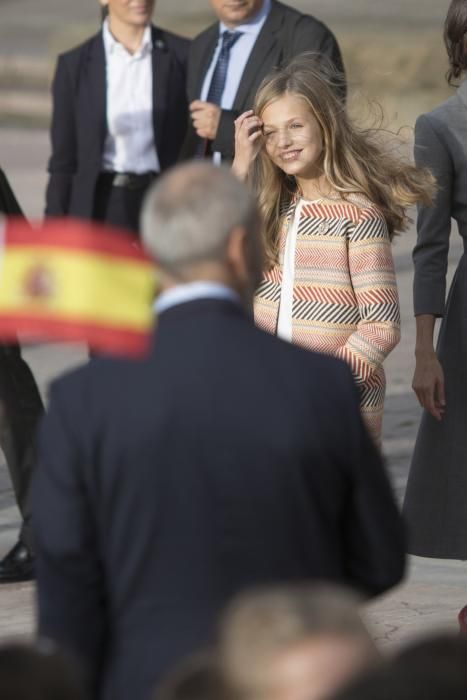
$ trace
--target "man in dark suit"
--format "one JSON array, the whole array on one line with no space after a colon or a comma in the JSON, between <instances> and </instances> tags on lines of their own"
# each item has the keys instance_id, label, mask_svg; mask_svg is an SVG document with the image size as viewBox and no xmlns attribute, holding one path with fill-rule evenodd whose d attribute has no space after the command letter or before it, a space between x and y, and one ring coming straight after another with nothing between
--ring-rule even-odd
<instances>
[{"instance_id":1,"label":"man in dark suit","mask_svg":"<svg viewBox=\"0 0 467 700\"><path fill-rule=\"evenodd\" d=\"M324 24L312 16L306 15L276 0L246 0L234 3L229 0L209 0L219 20L195 38L190 50L187 87L192 121L187 134L182 153L184 158L214 153L217 160L232 160L234 152L234 120L244 111L252 108L256 92L262 80L273 68L305 51L319 54L337 69L339 76L337 80L340 93L345 100L344 69L340 51L334 36Z\"/></svg>"},{"instance_id":2,"label":"man in dark suit","mask_svg":"<svg viewBox=\"0 0 467 700\"><path fill-rule=\"evenodd\" d=\"M31 580L34 576L33 543L29 497L29 490L33 465L33 446L37 424L43 412L43 405L39 391L29 366L22 358L19 343L0 343L0 446L5 456L13 487L17 504L22 517L22 525L18 540L10 551L0 561L0 583L8 583ZM22 216L23 214L4 172L0 168L0 213L15 216Z\"/></svg>"},{"instance_id":3,"label":"man in dark suit","mask_svg":"<svg viewBox=\"0 0 467 700\"><path fill-rule=\"evenodd\" d=\"M373 596L400 581L404 566L404 541L400 518L379 455L362 426L356 391L348 366L335 359L310 353L258 330L248 312L262 267L261 229L254 199L228 170L199 162L180 167L160 180L147 197L142 216L143 239L149 252L159 261L162 292L157 301L158 323L152 352L143 362L99 359L55 382L41 433L33 505L37 545L39 632L73 649L86 663L96 697L108 700L148 700L152 684L178 658L212 639L218 612L233 594L256 584L318 578L347 583Z\"/></svg>"},{"instance_id":4,"label":"man in dark suit","mask_svg":"<svg viewBox=\"0 0 467 700\"><path fill-rule=\"evenodd\" d=\"M52 152L48 167L50 175L46 197L46 216L71 216L101 220L137 232L141 204L147 187L158 174L175 163L178 158L187 126L186 65L189 41L150 24L155 0L142 0L136 4L125 0L101 0L106 16L100 32L76 48L59 56L53 83L53 112L51 130Z\"/></svg>"}]
</instances>

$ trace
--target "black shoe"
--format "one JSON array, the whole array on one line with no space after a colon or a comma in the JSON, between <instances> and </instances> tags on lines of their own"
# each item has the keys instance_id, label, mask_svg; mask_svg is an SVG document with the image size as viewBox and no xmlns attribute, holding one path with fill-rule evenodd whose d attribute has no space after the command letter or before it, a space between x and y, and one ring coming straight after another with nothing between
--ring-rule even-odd
<instances>
[{"instance_id":1,"label":"black shoe","mask_svg":"<svg viewBox=\"0 0 467 700\"><path fill-rule=\"evenodd\" d=\"M34 579L34 559L32 553L20 540L0 562L0 583L8 583L29 581Z\"/></svg>"}]
</instances>

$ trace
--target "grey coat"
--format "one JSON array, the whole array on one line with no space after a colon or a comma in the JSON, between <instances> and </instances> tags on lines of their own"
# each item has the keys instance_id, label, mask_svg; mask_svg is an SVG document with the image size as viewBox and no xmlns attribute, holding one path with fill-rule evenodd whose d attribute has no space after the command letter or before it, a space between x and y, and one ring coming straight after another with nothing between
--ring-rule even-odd
<instances>
[{"instance_id":1,"label":"grey coat","mask_svg":"<svg viewBox=\"0 0 467 700\"><path fill-rule=\"evenodd\" d=\"M418 165L430 168L438 180L439 191L433 207L420 207L417 221L418 237L413 256L415 268L414 287L414 314L431 314L443 317L438 341L437 352L445 374L446 411L442 421L438 421L424 411L414 452L407 488L404 509L409 531L409 551L416 555L467 560L467 266L467 254L462 255L446 302L446 277L451 218L455 219L467 251L467 81L464 81L455 95L429 113L418 118L415 130L415 157Z\"/></svg>"}]
</instances>

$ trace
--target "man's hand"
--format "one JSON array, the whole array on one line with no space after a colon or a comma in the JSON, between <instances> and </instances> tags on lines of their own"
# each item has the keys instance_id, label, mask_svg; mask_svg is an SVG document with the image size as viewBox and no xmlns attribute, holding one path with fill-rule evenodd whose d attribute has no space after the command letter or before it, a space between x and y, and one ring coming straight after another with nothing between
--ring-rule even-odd
<instances>
[{"instance_id":1,"label":"man's hand","mask_svg":"<svg viewBox=\"0 0 467 700\"><path fill-rule=\"evenodd\" d=\"M219 106L208 102L204 102L200 100L195 100L190 105L190 111L193 124L198 136L203 139L214 140L217 134L217 131L221 115L221 110Z\"/></svg>"},{"instance_id":2,"label":"man's hand","mask_svg":"<svg viewBox=\"0 0 467 700\"><path fill-rule=\"evenodd\" d=\"M429 352L425 351L416 355L416 366L412 384L413 389L416 394L420 404L424 408L440 422L442 419L446 404L445 395L444 375L442 367L434 351Z\"/></svg>"}]
</instances>

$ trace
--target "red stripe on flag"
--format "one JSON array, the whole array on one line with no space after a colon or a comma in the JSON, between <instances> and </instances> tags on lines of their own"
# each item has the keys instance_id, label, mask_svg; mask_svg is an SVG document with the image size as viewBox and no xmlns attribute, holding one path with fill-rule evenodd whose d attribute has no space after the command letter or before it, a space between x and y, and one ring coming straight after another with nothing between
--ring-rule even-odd
<instances>
[{"instance_id":1,"label":"red stripe on flag","mask_svg":"<svg viewBox=\"0 0 467 700\"><path fill-rule=\"evenodd\" d=\"M12 315L0 314L0 338L5 341L16 340L34 342L45 342L52 341L75 342L88 344L92 349L107 353L130 356L143 356L149 351L152 335L152 328L145 331L135 331L76 319L72 320L32 316L17 314Z\"/></svg>"},{"instance_id":2,"label":"red stripe on flag","mask_svg":"<svg viewBox=\"0 0 467 700\"><path fill-rule=\"evenodd\" d=\"M49 219L37 226L33 226L20 217L6 217L5 241L6 247L13 246L24 247L36 246L53 247L59 249L98 253L119 258L126 258L148 264L154 264L142 248L136 238L123 229L93 222L70 218L54 219Z\"/></svg>"}]
</instances>

